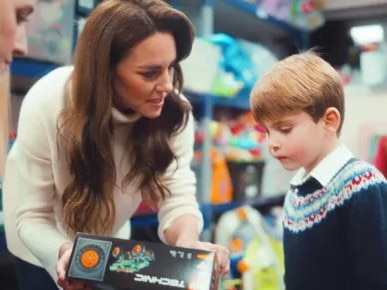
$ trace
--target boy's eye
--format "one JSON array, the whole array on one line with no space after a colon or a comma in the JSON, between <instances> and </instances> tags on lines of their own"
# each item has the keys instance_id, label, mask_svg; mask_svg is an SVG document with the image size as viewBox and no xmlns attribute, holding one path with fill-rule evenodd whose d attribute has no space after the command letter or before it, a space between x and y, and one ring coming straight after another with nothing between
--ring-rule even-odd
<instances>
[{"instance_id":1,"label":"boy's eye","mask_svg":"<svg viewBox=\"0 0 387 290\"><path fill-rule=\"evenodd\" d=\"M287 134L291 132L292 128L291 127L287 127L285 128L280 128L280 130L279 131L284 134Z\"/></svg>"}]
</instances>

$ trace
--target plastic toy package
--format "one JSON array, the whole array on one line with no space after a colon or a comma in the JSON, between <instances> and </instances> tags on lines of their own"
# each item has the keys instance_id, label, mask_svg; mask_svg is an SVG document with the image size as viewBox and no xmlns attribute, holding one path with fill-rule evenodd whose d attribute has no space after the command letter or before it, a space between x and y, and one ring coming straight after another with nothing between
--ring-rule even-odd
<instances>
[{"instance_id":1,"label":"plastic toy package","mask_svg":"<svg viewBox=\"0 0 387 290\"><path fill-rule=\"evenodd\" d=\"M221 275L215 260L215 253L207 251L170 246L164 244L96 236L79 233L76 237L66 279L73 280L77 279L90 282L96 287L104 289L120 289L131 290L140 289L144 290L167 289L214 290L218 289Z\"/></svg>"}]
</instances>

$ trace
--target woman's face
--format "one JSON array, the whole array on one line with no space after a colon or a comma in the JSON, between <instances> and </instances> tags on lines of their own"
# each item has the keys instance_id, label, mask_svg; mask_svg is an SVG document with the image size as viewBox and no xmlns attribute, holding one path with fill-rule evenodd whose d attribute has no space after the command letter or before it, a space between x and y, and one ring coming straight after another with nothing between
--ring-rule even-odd
<instances>
[{"instance_id":1,"label":"woman's face","mask_svg":"<svg viewBox=\"0 0 387 290\"><path fill-rule=\"evenodd\" d=\"M176 59L176 50L175 41L172 34L159 32L145 39L132 49L130 53L123 59L119 63L115 71L115 80L114 85L116 94L113 98L113 103L116 108L123 112L128 110L132 110L147 118L157 118L161 113L165 99L169 92L173 90L173 83L174 70Z\"/></svg>"},{"instance_id":2,"label":"woman's face","mask_svg":"<svg viewBox=\"0 0 387 290\"><path fill-rule=\"evenodd\" d=\"M0 71L2 71L8 67L14 55L25 55L27 52L27 44L26 25L25 25L29 15L33 12L34 5L36 4L36 0L0 0Z\"/></svg>"}]
</instances>

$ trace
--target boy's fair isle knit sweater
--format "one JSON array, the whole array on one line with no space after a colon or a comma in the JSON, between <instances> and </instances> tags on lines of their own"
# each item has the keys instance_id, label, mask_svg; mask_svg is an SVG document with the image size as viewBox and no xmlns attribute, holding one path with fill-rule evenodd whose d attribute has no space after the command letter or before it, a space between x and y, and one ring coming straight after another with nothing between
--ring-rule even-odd
<instances>
[{"instance_id":1,"label":"boy's fair isle knit sweater","mask_svg":"<svg viewBox=\"0 0 387 290\"><path fill-rule=\"evenodd\" d=\"M305 171L301 170L296 174L291 183L291 187L286 196L284 206L284 224L285 280L286 290L378 290L387 289L387 182L380 172L371 165L355 158L344 146L340 146L323 160L307 177L303 178Z\"/></svg>"}]
</instances>

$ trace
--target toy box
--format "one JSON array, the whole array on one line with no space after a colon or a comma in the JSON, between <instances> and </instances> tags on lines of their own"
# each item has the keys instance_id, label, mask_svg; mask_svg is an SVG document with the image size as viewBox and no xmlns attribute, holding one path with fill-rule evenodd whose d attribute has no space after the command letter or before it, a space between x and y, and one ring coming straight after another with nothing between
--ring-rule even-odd
<instances>
[{"instance_id":1,"label":"toy box","mask_svg":"<svg viewBox=\"0 0 387 290\"><path fill-rule=\"evenodd\" d=\"M67 274L69 280L79 279L91 282L97 287L107 285L110 289L141 290L168 289L213 290L217 290L220 282L220 274L215 259L215 253L208 251L169 246L164 244L104 237L79 233L76 238Z\"/></svg>"}]
</instances>

